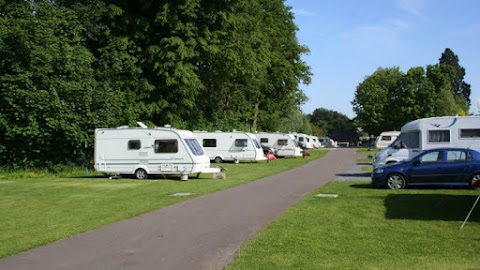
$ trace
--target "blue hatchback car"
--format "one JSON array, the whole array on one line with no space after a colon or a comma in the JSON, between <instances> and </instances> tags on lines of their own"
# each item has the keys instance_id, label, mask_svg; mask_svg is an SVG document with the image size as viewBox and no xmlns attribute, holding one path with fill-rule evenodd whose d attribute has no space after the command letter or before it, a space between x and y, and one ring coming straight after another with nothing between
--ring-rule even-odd
<instances>
[{"instance_id":1,"label":"blue hatchback car","mask_svg":"<svg viewBox=\"0 0 480 270\"><path fill-rule=\"evenodd\" d=\"M426 185L465 186L476 188L480 185L480 153L472 149L456 148L438 148L424 151L420 154L408 160L375 168L372 174L372 184L377 187L386 187L392 189L401 189L407 186Z\"/></svg>"}]
</instances>

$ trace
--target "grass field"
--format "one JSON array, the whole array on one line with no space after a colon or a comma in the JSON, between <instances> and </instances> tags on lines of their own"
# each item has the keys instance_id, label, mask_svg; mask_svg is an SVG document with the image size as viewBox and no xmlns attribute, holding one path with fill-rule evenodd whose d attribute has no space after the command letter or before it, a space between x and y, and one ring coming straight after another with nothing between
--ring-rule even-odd
<instances>
[{"instance_id":1,"label":"grass field","mask_svg":"<svg viewBox=\"0 0 480 270\"><path fill-rule=\"evenodd\" d=\"M311 151L311 156L304 159L300 158L279 159L275 161L269 162L230 164L222 164L226 169L227 180L213 180L211 174L201 175L199 180L193 179L189 181L165 180L161 177L155 180L138 180L130 179L110 180L105 177L72 177L68 178L54 177L46 173L28 172L4 174L0 178L0 258L22 251L124 219L142 214L152 210L200 195L225 189L299 166L325 155L327 150ZM190 197L172 197L176 193L193 193ZM212 167L219 166L212 163Z\"/></svg>"},{"instance_id":2,"label":"grass field","mask_svg":"<svg viewBox=\"0 0 480 270\"><path fill-rule=\"evenodd\" d=\"M394 191L383 189L374 189L366 182L331 182L308 196L263 230L239 251L233 263L227 267L228 270L249 269L474 269L480 269L480 204L475 210L463 230L458 230L478 195L479 191L463 189L410 189ZM321 198L314 196L319 193L338 194L338 198Z\"/></svg>"}]
</instances>

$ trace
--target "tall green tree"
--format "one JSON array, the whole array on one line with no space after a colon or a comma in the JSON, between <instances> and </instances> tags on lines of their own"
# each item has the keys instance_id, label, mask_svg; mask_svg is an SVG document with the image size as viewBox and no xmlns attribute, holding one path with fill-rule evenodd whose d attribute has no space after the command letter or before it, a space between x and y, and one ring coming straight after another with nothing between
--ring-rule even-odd
<instances>
[{"instance_id":1,"label":"tall green tree","mask_svg":"<svg viewBox=\"0 0 480 270\"><path fill-rule=\"evenodd\" d=\"M317 108L309 115L311 123L319 127L326 132L322 135L330 135L335 132L344 131L348 132L355 131L355 128L351 119L350 119L345 115L336 111L331 110L323 108Z\"/></svg>"},{"instance_id":2,"label":"tall green tree","mask_svg":"<svg viewBox=\"0 0 480 270\"><path fill-rule=\"evenodd\" d=\"M81 163L90 157L93 150L93 132L96 127L111 127L143 121L151 125L171 124L177 128L202 129L285 130L309 133L312 128L307 117L300 112L300 105L307 100L298 83L309 83L311 73L300 57L309 50L298 43L293 15L283 0L214 0L210 1L188 0L155 2L150 0L79 0L0 1L0 127L2 163L32 166L71 162ZM287 119L293 115L296 121L292 126Z\"/></svg>"},{"instance_id":3,"label":"tall green tree","mask_svg":"<svg viewBox=\"0 0 480 270\"><path fill-rule=\"evenodd\" d=\"M379 68L371 75L365 78L365 80L358 85L355 94L354 100L352 103L354 112L357 114L356 120L358 125L367 133L377 135L386 130L397 130L401 127L402 123L398 123L389 117L393 114L398 113L402 105L394 102L399 98L393 94L400 88L400 84L404 74L400 71L398 67L393 68Z\"/></svg>"},{"instance_id":4,"label":"tall green tree","mask_svg":"<svg viewBox=\"0 0 480 270\"><path fill-rule=\"evenodd\" d=\"M48 1L32 2L19 2L5 5L4 15L0 20L1 29L0 34L0 102L0 134L2 146L1 160L3 164L45 165L49 163L74 162L85 157L84 149L91 140L87 131L91 114L91 107L93 96L93 71L91 67L94 60L92 54L82 46L83 28L76 18L75 14L67 9L57 7Z\"/></svg>"},{"instance_id":5,"label":"tall green tree","mask_svg":"<svg viewBox=\"0 0 480 270\"><path fill-rule=\"evenodd\" d=\"M435 91L431 94L435 96L434 107L434 116L443 116L460 114L464 114L462 107L456 102L454 94L452 89L451 78L448 72L444 72L447 70L451 70L451 67L447 66L435 65L428 65L427 68L427 76L429 81L435 86Z\"/></svg>"},{"instance_id":6,"label":"tall green tree","mask_svg":"<svg viewBox=\"0 0 480 270\"><path fill-rule=\"evenodd\" d=\"M407 73L403 75L400 81L400 86L392 91L389 95L390 99L389 103L395 108L389 115L392 123L398 123L402 125L413 120L424 117L429 117L435 115L435 102L437 98L434 86L427 78L423 67L414 67L409 69ZM398 130L402 126L394 126L393 129Z\"/></svg>"},{"instance_id":7,"label":"tall green tree","mask_svg":"<svg viewBox=\"0 0 480 270\"><path fill-rule=\"evenodd\" d=\"M451 88L460 107L466 111L467 111L471 103L470 96L471 92L471 88L470 84L466 83L464 79L466 73L464 68L459 64L459 59L457 55L450 49L446 48L442 54L439 60L439 64L442 69L444 73L448 74L450 80Z\"/></svg>"}]
</instances>

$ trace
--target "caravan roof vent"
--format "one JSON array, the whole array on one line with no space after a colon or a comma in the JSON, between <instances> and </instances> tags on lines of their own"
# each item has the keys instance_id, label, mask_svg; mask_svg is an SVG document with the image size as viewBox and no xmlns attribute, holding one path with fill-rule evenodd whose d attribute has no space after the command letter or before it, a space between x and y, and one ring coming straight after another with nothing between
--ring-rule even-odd
<instances>
[{"instance_id":1,"label":"caravan roof vent","mask_svg":"<svg viewBox=\"0 0 480 270\"><path fill-rule=\"evenodd\" d=\"M124 125L117 127L117 129L127 129L130 127L127 125Z\"/></svg>"},{"instance_id":2,"label":"caravan roof vent","mask_svg":"<svg viewBox=\"0 0 480 270\"><path fill-rule=\"evenodd\" d=\"M137 122L137 125L142 128L148 128L145 124L141 122Z\"/></svg>"}]
</instances>

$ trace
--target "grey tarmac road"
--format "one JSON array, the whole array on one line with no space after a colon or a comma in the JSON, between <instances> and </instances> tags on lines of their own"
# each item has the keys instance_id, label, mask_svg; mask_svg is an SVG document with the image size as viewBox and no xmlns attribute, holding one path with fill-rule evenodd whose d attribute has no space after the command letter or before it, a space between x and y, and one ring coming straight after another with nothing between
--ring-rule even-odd
<instances>
[{"instance_id":1,"label":"grey tarmac road","mask_svg":"<svg viewBox=\"0 0 480 270\"><path fill-rule=\"evenodd\" d=\"M221 269L231 261L241 246L251 237L261 229L279 216L308 193L349 170L355 165L355 160L358 156L355 149L337 148L329 152L325 157L298 168L226 190L206 195L159 209L143 215L109 225L37 248L0 260L0 270L51 270L60 269L64 270L113 269L166 269L170 270L207 269Z\"/></svg>"}]
</instances>

